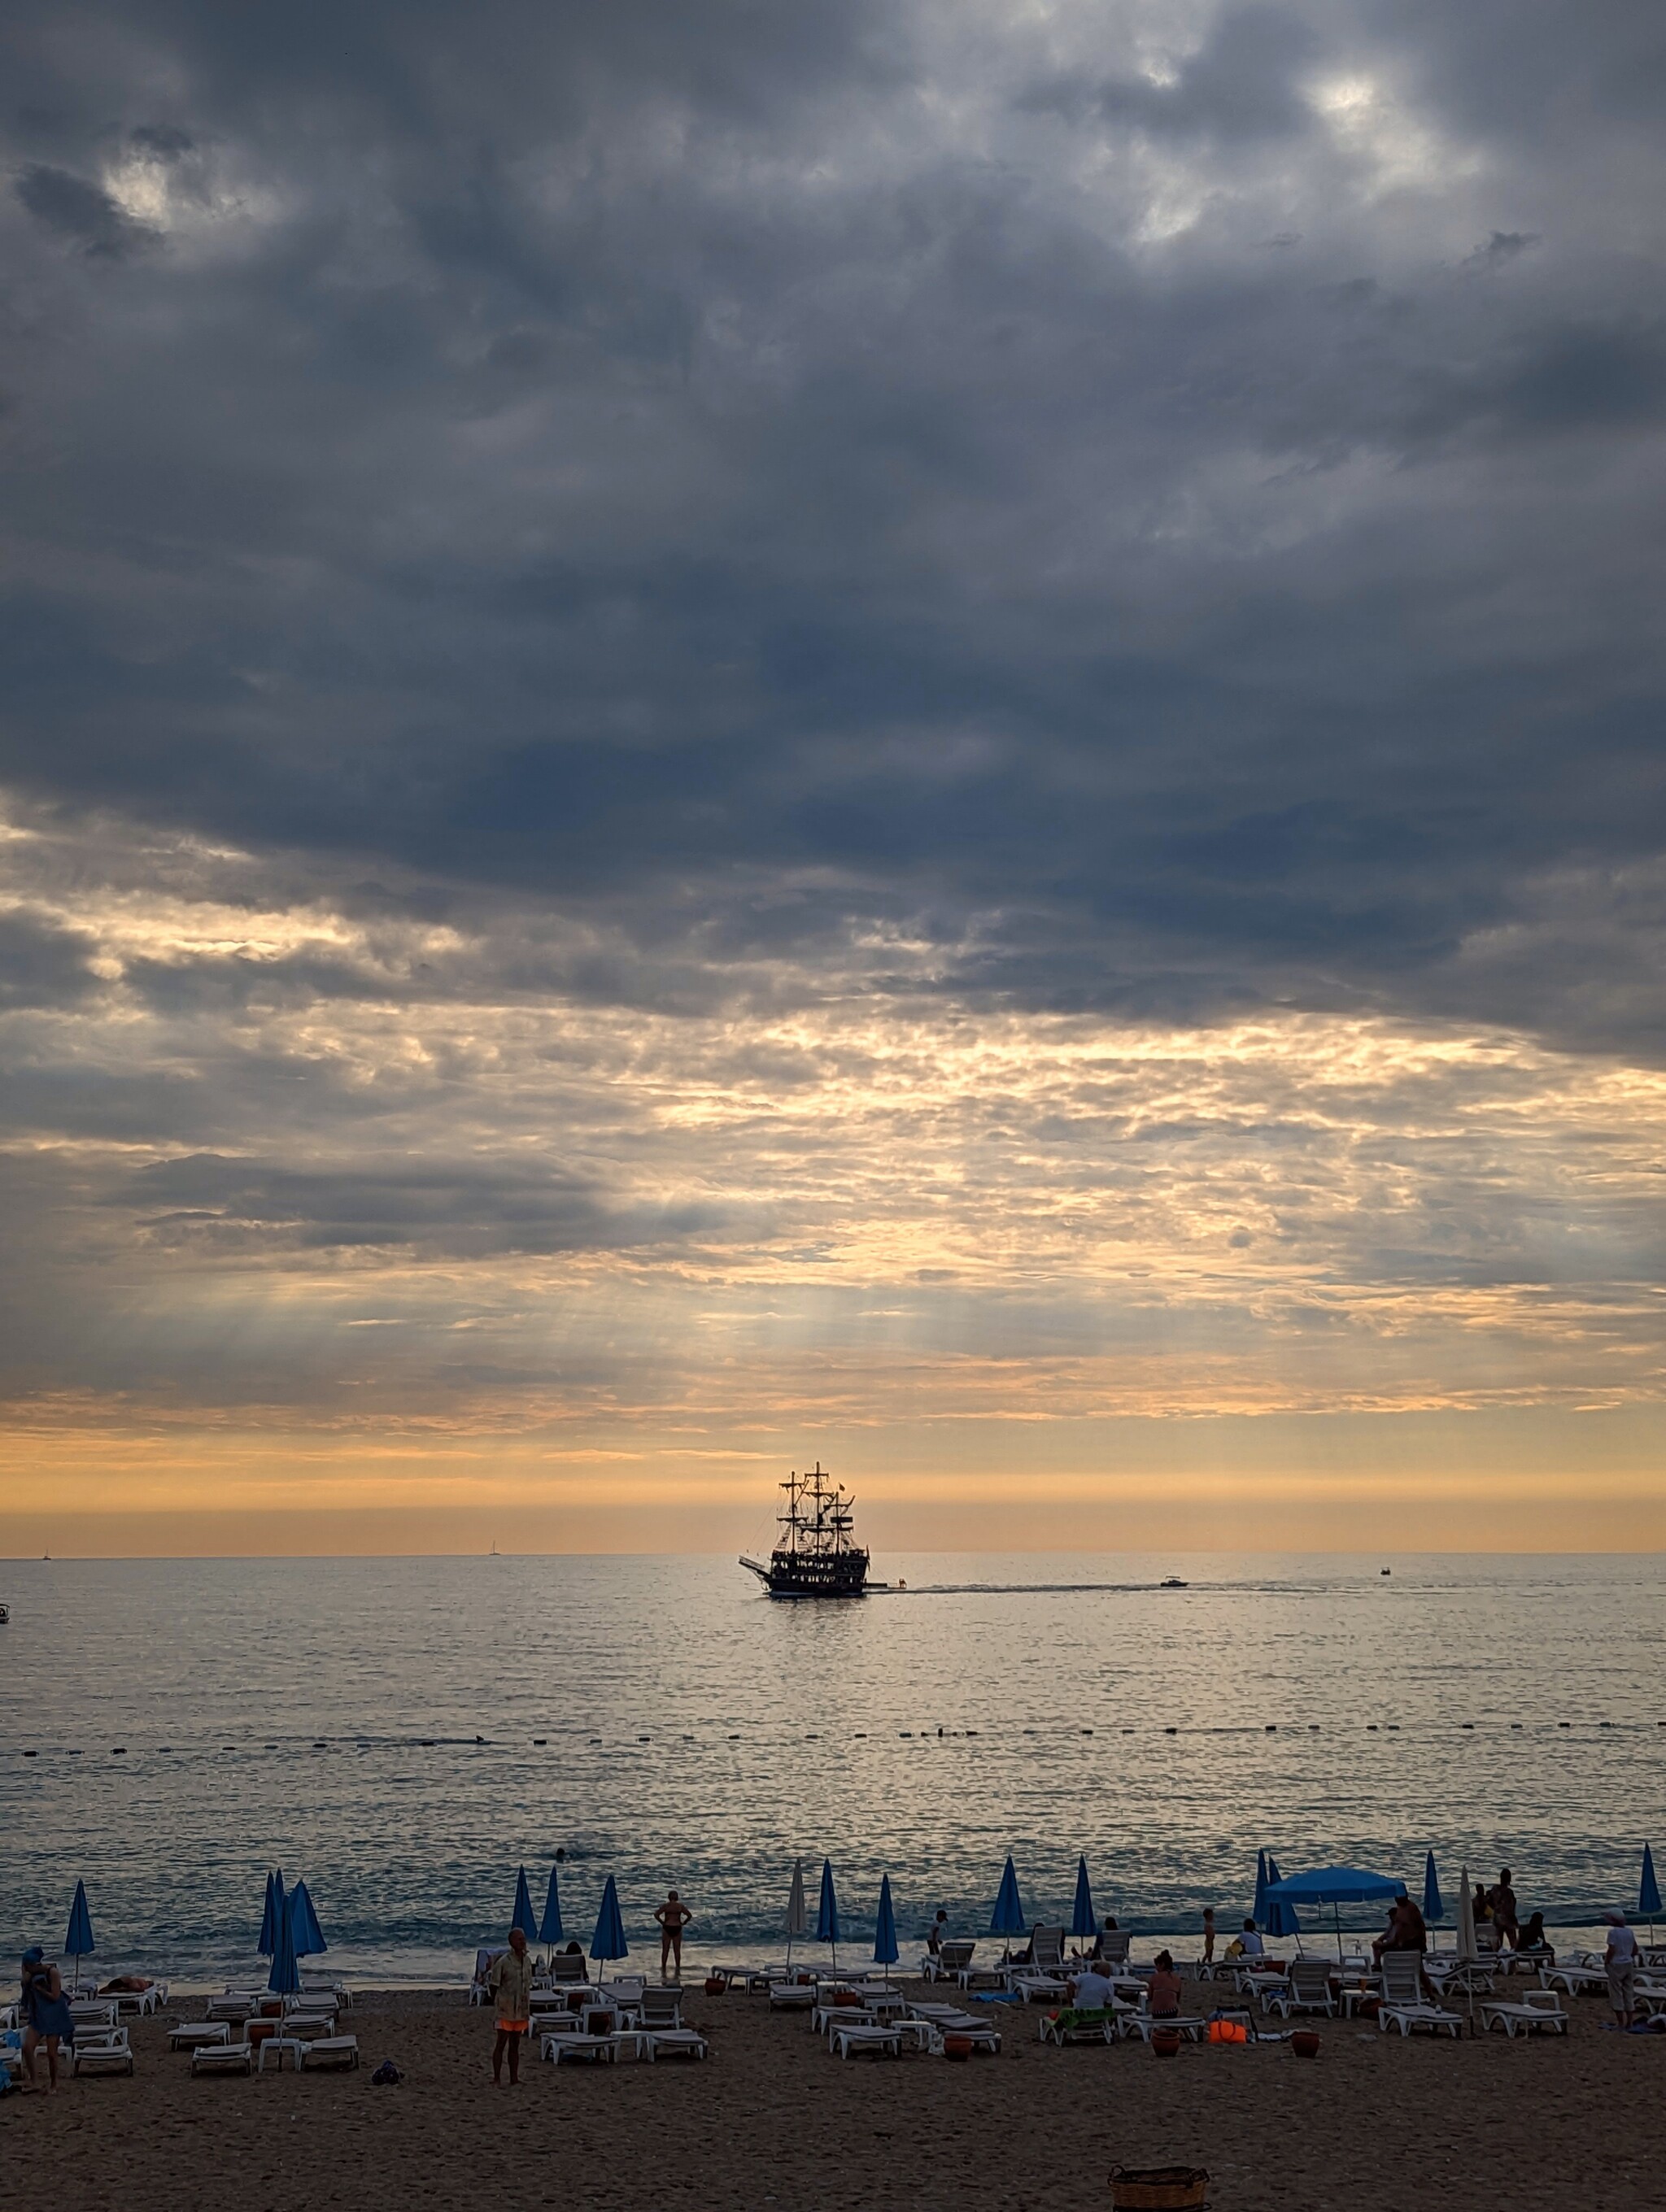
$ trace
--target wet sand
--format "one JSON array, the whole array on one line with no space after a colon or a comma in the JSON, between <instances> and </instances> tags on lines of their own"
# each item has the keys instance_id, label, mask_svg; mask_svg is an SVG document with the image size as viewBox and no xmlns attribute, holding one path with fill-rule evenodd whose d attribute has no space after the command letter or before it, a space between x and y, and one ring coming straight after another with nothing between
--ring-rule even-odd
<instances>
[{"instance_id":1,"label":"wet sand","mask_svg":"<svg viewBox=\"0 0 1666 2212\"><path fill-rule=\"evenodd\" d=\"M1566 2039L1402 2041L1357 2021L1320 2021L1321 2056L1302 2061L1286 2045L1192 2049L1158 2061L1140 2043L1059 2050L1039 2044L1037 2009L989 2006L1005 2040L998 2058L834 2061L805 2021L738 1993L690 1999L686 2015L711 2037L709 2062L553 2069L529 2054L518 2090L491 2086L491 2017L449 1993L361 1996L341 2026L357 2034L364 2063L356 2074L197 2079L166 2045L167 2019L135 2024L136 2075L67 2082L56 2098L0 2098L0 2149L21 2203L50 2201L58 2212L167 2212L234 2205L242 2212L355 2205L374 2212L476 2203L513 2207L660 2204L692 2208L1033 2207L1108 2203L1110 2166L1182 2162L1207 2166L1217 2212L1423 2212L1430 2206L1555 2207L1616 2212L1666 2203L1666 2148L1658 2118L1666 2074L1666 2039L1599 2033L1606 2007L1581 1998ZM369 2070L390 2056L405 2073L398 2087L373 2087Z\"/></svg>"}]
</instances>

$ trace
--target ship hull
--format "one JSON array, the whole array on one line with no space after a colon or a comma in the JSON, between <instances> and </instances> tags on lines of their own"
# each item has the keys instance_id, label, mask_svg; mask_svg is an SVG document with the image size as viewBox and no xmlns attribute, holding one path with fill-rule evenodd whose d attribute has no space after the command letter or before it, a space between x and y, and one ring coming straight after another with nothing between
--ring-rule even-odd
<instances>
[{"instance_id":1,"label":"ship hull","mask_svg":"<svg viewBox=\"0 0 1666 2212\"><path fill-rule=\"evenodd\" d=\"M768 1567L747 1558L740 1562L758 1577L771 1596L784 1599L854 1599L866 1595L868 1558L866 1552L852 1549L830 1556L775 1554Z\"/></svg>"}]
</instances>

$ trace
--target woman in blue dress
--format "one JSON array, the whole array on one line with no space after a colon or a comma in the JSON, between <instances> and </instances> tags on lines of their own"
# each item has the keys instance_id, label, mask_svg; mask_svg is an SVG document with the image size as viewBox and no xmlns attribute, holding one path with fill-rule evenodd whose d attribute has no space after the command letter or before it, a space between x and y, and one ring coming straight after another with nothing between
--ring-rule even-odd
<instances>
[{"instance_id":1,"label":"woman in blue dress","mask_svg":"<svg viewBox=\"0 0 1666 2212\"><path fill-rule=\"evenodd\" d=\"M49 2095L58 2087L59 2042L74 2045L74 2022L56 1965L46 1965L41 1948L33 1946L22 1954L21 2011L24 2025L22 2048L27 2085L36 2087L35 2051L43 2044L46 2050Z\"/></svg>"}]
</instances>

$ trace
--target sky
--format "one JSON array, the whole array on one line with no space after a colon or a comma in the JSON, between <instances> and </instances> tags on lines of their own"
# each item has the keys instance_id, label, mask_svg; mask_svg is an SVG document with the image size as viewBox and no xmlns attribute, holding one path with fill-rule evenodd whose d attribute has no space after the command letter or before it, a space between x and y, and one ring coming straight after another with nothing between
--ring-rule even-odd
<instances>
[{"instance_id":1,"label":"sky","mask_svg":"<svg viewBox=\"0 0 1666 2212\"><path fill-rule=\"evenodd\" d=\"M818 1457L852 1482L876 1547L1651 1548L1666 1545L1666 777L1662 513L1666 482L1666 24L1633 0L995 5L979 0L609 0L603 5L54 1L7 11L0 52L0 1551L712 1549L759 1538L787 1469Z\"/></svg>"}]
</instances>

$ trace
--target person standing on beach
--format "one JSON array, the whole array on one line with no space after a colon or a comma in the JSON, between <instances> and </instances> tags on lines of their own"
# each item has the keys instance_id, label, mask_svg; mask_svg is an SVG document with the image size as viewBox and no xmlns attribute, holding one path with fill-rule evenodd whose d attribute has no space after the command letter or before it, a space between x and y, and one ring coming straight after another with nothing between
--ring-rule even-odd
<instances>
[{"instance_id":1,"label":"person standing on beach","mask_svg":"<svg viewBox=\"0 0 1666 2212\"><path fill-rule=\"evenodd\" d=\"M1609 1931L1604 1958L1610 2002L1619 2027L1629 2030L1634 2016L1634 1984L1639 1950L1635 1935L1626 1923L1624 1912L1614 1911L1607 1916Z\"/></svg>"},{"instance_id":2,"label":"person standing on beach","mask_svg":"<svg viewBox=\"0 0 1666 2212\"><path fill-rule=\"evenodd\" d=\"M22 1953L20 2014L23 2022L22 2053L27 2084L31 2090L36 2089L35 2051L44 2044L47 2064L47 2094L55 2094L58 2086L59 2042L74 2043L74 2021L64 1996L58 1968L45 1964L43 1951L38 1945Z\"/></svg>"},{"instance_id":3,"label":"person standing on beach","mask_svg":"<svg viewBox=\"0 0 1666 2212\"><path fill-rule=\"evenodd\" d=\"M1207 1966L1213 1964L1216 1938L1215 1916L1213 1907L1204 1908L1202 1915L1203 1934L1202 1963Z\"/></svg>"},{"instance_id":4,"label":"person standing on beach","mask_svg":"<svg viewBox=\"0 0 1666 2212\"><path fill-rule=\"evenodd\" d=\"M683 1929L691 1922L693 1915L682 1902L676 1890L672 1888L665 1903L656 1910L654 1917L662 1929L661 1982L672 1978L680 1983ZM674 1961L673 1971L668 1978L667 1961Z\"/></svg>"},{"instance_id":5,"label":"person standing on beach","mask_svg":"<svg viewBox=\"0 0 1666 2212\"><path fill-rule=\"evenodd\" d=\"M1512 1948L1518 1940L1518 1923L1517 1907L1511 1869L1506 1867L1501 1870L1499 1882L1487 1894L1487 1903L1491 1917L1498 1931L1498 1948L1501 1952L1508 1943Z\"/></svg>"},{"instance_id":6,"label":"person standing on beach","mask_svg":"<svg viewBox=\"0 0 1666 2212\"><path fill-rule=\"evenodd\" d=\"M495 1997L496 2031L493 2057L494 2083L501 2087L505 2055L508 2058L510 2086L518 2086L521 2042L530 2029L530 2000L534 1966L528 1954L526 1934L518 1925L510 1930L508 1949L493 1962L487 1979Z\"/></svg>"}]
</instances>

